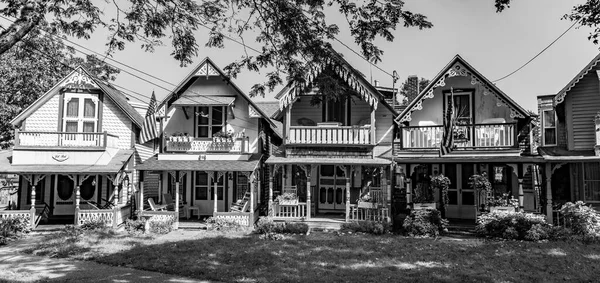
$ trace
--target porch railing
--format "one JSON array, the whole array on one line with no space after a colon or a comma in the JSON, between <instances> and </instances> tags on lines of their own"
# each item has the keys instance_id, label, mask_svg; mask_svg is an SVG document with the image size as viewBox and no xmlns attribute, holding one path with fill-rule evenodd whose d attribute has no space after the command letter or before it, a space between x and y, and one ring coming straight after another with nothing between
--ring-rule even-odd
<instances>
[{"instance_id":1,"label":"porch railing","mask_svg":"<svg viewBox=\"0 0 600 283\"><path fill-rule=\"evenodd\" d=\"M218 219L224 219L231 220L239 224L240 225L249 227L253 227L254 223L254 217L253 213L249 212L216 212L212 214L214 215L213 216Z\"/></svg>"},{"instance_id":2,"label":"porch railing","mask_svg":"<svg viewBox=\"0 0 600 283\"><path fill-rule=\"evenodd\" d=\"M372 143L371 138L371 126L335 126L331 127L315 126L310 127L304 126L291 126L289 130L288 143L293 144L304 144L325 145L329 144L338 145L367 145Z\"/></svg>"},{"instance_id":3,"label":"porch railing","mask_svg":"<svg viewBox=\"0 0 600 283\"><path fill-rule=\"evenodd\" d=\"M352 205L350 208L350 217L349 215L351 221L368 221L385 222L389 220L389 209L386 207L378 207L374 208L366 207L361 207L357 205Z\"/></svg>"},{"instance_id":4,"label":"porch railing","mask_svg":"<svg viewBox=\"0 0 600 283\"><path fill-rule=\"evenodd\" d=\"M166 137L166 152L185 152L189 153L202 152L215 152L238 153L245 153L249 152L249 137L238 138L234 139L220 138L211 138L213 139L205 138L181 137Z\"/></svg>"},{"instance_id":5,"label":"porch railing","mask_svg":"<svg viewBox=\"0 0 600 283\"><path fill-rule=\"evenodd\" d=\"M175 229L177 229L179 224L179 218L176 212L174 211L141 211L138 213L138 217L146 218L148 222L157 221L172 221L174 230Z\"/></svg>"},{"instance_id":6,"label":"porch railing","mask_svg":"<svg viewBox=\"0 0 600 283\"><path fill-rule=\"evenodd\" d=\"M117 148L118 142L118 136L113 135L106 132L98 133L80 133L58 132L20 131L16 131L15 136L15 147L53 147L76 148Z\"/></svg>"},{"instance_id":7,"label":"porch railing","mask_svg":"<svg viewBox=\"0 0 600 283\"><path fill-rule=\"evenodd\" d=\"M35 228L35 215L36 211L35 208L32 208L28 210L1 210L0 213L0 219L23 218L29 223L31 229Z\"/></svg>"},{"instance_id":8,"label":"porch railing","mask_svg":"<svg viewBox=\"0 0 600 283\"><path fill-rule=\"evenodd\" d=\"M513 148L517 146L517 136L516 123L499 123L497 124L488 124L456 125L454 128L454 133L453 137L456 148ZM444 130L442 125L437 126L410 126L401 128L399 141L400 145L394 147L400 149L439 149L441 144Z\"/></svg>"},{"instance_id":9,"label":"porch railing","mask_svg":"<svg viewBox=\"0 0 600 283\"><path fill-rule=\"evenodd\" d=\"M131 217L131 205L124 205L122 206L117 206L111 209L82 209L76 210L76 225L79 226L84 224L88 222L104 222L106 226L116 228L121 224Z\"/></svg>"},{"instance_id":10,"label":"porch railing","mask_svg":"<svg viewBox=\"0 0 600 283\"><path fill-rule=\"evenodd\" d=\"M293 205L282 205L275 203L273 205L274 218L288 218L292 219L299 218L303 218L307 216L307 204L304 202Z\"/></svg>"}]
</instances>

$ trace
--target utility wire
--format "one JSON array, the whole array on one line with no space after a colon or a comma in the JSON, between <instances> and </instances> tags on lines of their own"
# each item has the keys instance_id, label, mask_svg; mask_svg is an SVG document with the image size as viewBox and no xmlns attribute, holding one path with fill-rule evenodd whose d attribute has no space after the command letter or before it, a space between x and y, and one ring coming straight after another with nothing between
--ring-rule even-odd
<instances>
[{"instance_id":1,"label":"utility wire","mask_svg":"<svg viewBox=\"0 0 600 283\"><path fill-rule=\"evenodd\" d=\"M509 77L522 69L538 57L555 43L561 38L569 31L579 22L575 21L572 25L559 36L547 46L538 53L532 58L524 64L517 69L507 75L496 80L492 81L494 83L500 81Z\"/></svg>"}]
</instances>

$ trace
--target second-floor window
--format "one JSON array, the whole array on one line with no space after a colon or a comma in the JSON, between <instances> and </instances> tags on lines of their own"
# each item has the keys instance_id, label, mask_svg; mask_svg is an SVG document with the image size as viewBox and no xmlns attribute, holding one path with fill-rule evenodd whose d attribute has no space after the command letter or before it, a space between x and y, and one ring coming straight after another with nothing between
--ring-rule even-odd
<instances>
[{"instance_id":1,"label":"second-floor window","mask_svg":"<svg viewBox=\"0 0 600 283\"><path fill-rule=\"evenodd\" d=\"M63 132L96 132L98 127L98 96L94 94L66 93L64 98L63 123Z\"/></svg>"},{"instance_id":2,"label":"second-floor window","mask_svg":"<svg viewBox=\"0 0 600 283\"><path fill-rule=\"evenodd\" d=\"M547 146L550 145L556 145L557 143L556 119L555 111L551 109L552 110L542 110L542 135L543 145Z\"/></svg>"},{"instance_id":3,"label":"second-floor window","mask_svg":"<svg viewBox=\"0 0 600 283\"><path fill-rule=\"evenodd\" d=\"M223 130L225 126L226 122L226 115L227 107L223 106L201 106L196 108L195 112L196 116L196 137L211 138L215 134Z\"/></svg>"}]
</instances>

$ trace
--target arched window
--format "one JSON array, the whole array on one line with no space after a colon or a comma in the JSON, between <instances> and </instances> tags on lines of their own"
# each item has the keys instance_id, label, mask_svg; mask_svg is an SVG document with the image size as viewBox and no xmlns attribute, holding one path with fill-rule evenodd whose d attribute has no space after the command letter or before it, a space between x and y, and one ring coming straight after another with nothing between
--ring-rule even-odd
<instances>
[{"instance_id":1,"label":"arched window","mask_svg":"<svg viewBox=\"0 0 600 283\"><path fill-rule=\"evenodd\" d=\"M95 193L96 187L95 177L90 177L83 181L80 187L80 195L81 199L85 200L89 200L93 198Z\"/></svg>"},{"instance_id":2,"label":"arched window","mask_svg":"<svg viewBox=\"0 0 600 283\"><path fill-rule=\"evenodd\" d=\"M58 178L58 182L57 191L58 197L62 200L70 200L74 190L74 184L72 180L67 176L63 175L59 175Z\"/></svg>"}]
</instances>

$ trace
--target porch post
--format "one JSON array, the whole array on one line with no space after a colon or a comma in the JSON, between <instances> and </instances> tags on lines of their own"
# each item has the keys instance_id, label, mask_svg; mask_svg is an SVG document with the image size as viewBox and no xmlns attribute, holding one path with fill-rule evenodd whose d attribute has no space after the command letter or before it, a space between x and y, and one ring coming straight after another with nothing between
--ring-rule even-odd
<instances>
[{"instance_id":1,"label":"porch post","mask_svg":"<svg viewBox=\"0 0 600 283\"><path fill-rule=\"evenodd\" d=\"M36 175L32 174L31 192L31 208L34 209L35 209L36 191L36 187L35 176Z\"/></svg>"},{"instance_id":2,"label":"porch post","mask_svg":"<svg viewBox=\"0 0 600 283\"><path fill-rule=\"evenodd\" d=\"M256 178L256 172L253 172L251 176L250 177L250 211L253 215L254 211L254 202L255 198Z\"/></svg>"},{"instance_id":3,"label":"porch post","mask_svg":"<svg viewBox=\"0 0 600 283\"><path fill-rule=\"evenodd\" d=\"M175 216L178 220L179 218L179 202L180 194L179 196L180 186L180 172L178 171L176 171L176 175L175 182L176 180L175 187L175 202L174 204Z\"/></svg>"},{"instance_id":4,"label":"porch post","mask_svg":"<svg viewBox=\"0 0 600 283\"><path fill-rule=\"evenodd\" d=\"M116 177L113 182L114 188L113 194L113 198L112 203L113 201L113 206L117 206L119 198L119 190L117 180L118 182L118 177Z\"/></svg>"},{"instance_id":5,"label":"porch post","mask_svg":"<svg viewBox=\"0 0 600 283\"><path fill-rule=\"evenodd\" d=\"M306 179L307 177L306 188L307 191L306 196L307 214L306 218L308 219L311 219L311 172L312 170L311 165L307 165L306 168Z\"/></svg>"},{"instance_id":6,"label":"porch post","mask_svg":"<svg viewBox=\"0 0 600 283\"><path fill-rule=\"evenodd\" d=\"M139 202L139 210L140 212L144 210L143 208L144 206L144 183L143 181L139 181L140 185Z\"/></svg>"},{"instance_id":7,"label":"porch post","mask_svg":"<svg viewBox=\"0 0 600 283\"><path fill-rule=\"evenodd\" d=\"M345 221L348 222L349 222L350 208L350 183L352 171L352 165L348 165L347 167L346 174L346 208Z\"/></svg>"},{"instance_id":8,"label":"porch post","mask_svg":"<svg viewBox=\"0 0 600 283\"><path fill-rule=\"evenodd\" d=\"M375 126L376 118L376 111L374 106L372 106L371 109L371 122L370 126L371 136L371 140L370 144L376 144L376 130Z\"/></svg>"},{"instance_id":9,"label":"porch post","mask_svg":"<svg viewBox=\"0 0 600 283\"><path fill-rule=\"evenodd\" d=\"M523 211L524 209L524 200L523 181L523 177L519 177L518 180L518 195L519 207L520 211Z\"/></svg>"},{"instance_id":10,"label":"porch post","mask_svg":"<svg viewBox=\"0 0 600 283\"><path fill-rule=\"evenodd\" d=\"M545 163L546 191L546 196L547 200L546 209L547 222L551 224L553 223L552 199L552 189L551 182L552 176L551 163L549 162Z\"/></svg>"},{"instance_id":11,"label":"porch post","mask_svg":"<svg viewBox=\"0 0 600 283\"><path fill-rule=\"evenodd\" d=\"M268 211L268 215L269 217L273 217L273 180L274 176L273 176L275 172L273 171L274 167L273 165L268 165L270 170L269 171L269 177L268 175L269 181L269 186Z\"/></svg>"}]
</instances>

